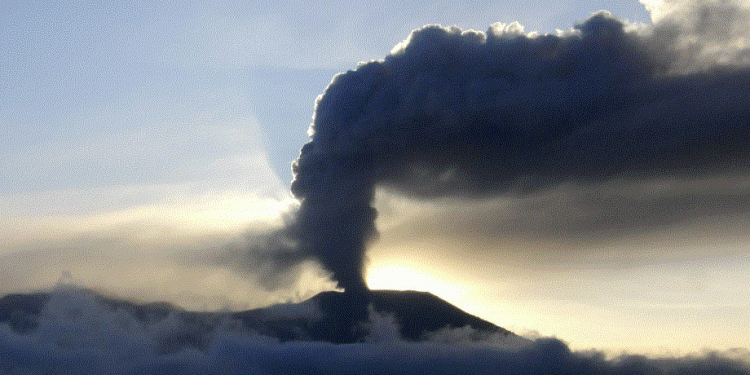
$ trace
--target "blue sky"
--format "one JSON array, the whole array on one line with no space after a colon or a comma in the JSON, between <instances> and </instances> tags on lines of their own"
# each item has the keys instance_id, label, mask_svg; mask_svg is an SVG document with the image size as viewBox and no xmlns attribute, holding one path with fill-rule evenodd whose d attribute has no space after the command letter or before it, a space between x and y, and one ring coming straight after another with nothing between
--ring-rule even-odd
<instances>
[{"instance_id":1,"label":"blue sky","mask_svg":"<svg viewBox=\"0 0 750 375\"><path fill-rule=\"evenodd\" d=\"M484 30L495 22L521 21L529 30L551 31L568 28L592 12L605 8L636 22L648 22L646 11L638 2L559 2L532 11L523 3L488 3L469 6L457 1L448 6L432 3L384 2L380 8L361 3L331 3L301 2L284 5L256 3L249 7L243 2L201 3L116 4L22 3L3 4L3 123L14 137L6 151L44 147L46 151L92 136L119 134L146 127L158 117L171 118L208 109L231 117L256 116L263 131L263 145L277 173L286 183L291 173L284 166L296 157L299 145L304 143L315 97L320 94L335 73L356 67L357 62L381 58L413 29L432 22ZM52 180L35 175L18 183L4 183L4 189L63 188L75 180L64 173ZM118 172L114 183L129 183L125 179L144 180L143 170ZM92 186L91 176L76 175L83 185Z\"/></svg>"},{"instance_id":2,"label":"blue sky","mask_svg":"<svg viewBox=\"0 0 750 375\"><path fill-rule=\"evenodd\" d=\"M519 21L529 31L566 30L602 8L629 22L649 24L651 19L644 5L636 1L548 1L543 3L483 1L422 2L408 0L373 3L361 1L219 2L4 2L0 4L0 172L0 222L5 229L0 235L1 293L51 287L65 271L83 285L130 298L171 300L191 308L243 308L307 296L331 285L313 265L302 272L300 282L271 293L258 286L250 272L214 262L212 256L225 253L249 232L279 224L290 203L291 164L306 141L315 101L336 73L356 68L358 62L382 58L414 29L434 23L484 31L493 23ZM497 260L469 270L458 258L442 257L433 249L445 243L413 233L440 231L437 227L403 226L399 223L424 221L425 211L462 215L450 202L434 203L417 202L385 192L379 200L381 239L370 251L373 281L395 289L387 280L401 279L405 288L427 289L472 312L509 329L558 336L578 348L590 346L647 351L721 349L748 344L750 240L737 229L748 223L747 210L732 217L706 218L672 229L601 243L552 243L511 236L497 247L530 246L537 250L508 262ZM476 249L489 243L467 237L445 240L452 246ZM643 249L617 258L606 257L614 248ZM741 176L731 184L744 192L748 189ZM549 250L575 247L598 250L561 252ZM715 180L693 189L714 189Z\"/></svg>"}]
</instances>

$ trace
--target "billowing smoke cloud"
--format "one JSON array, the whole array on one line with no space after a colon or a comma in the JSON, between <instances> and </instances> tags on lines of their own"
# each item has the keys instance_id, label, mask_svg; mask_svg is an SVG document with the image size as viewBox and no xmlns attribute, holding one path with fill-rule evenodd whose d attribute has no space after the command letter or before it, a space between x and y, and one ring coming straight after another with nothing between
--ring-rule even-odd
<instances>
[{"instance_id":1,"label":"billowing smoke cloud","mask_svg":"<svg viewBox=\"0 0 750 375\"><path fill-rule=\"evenodd\" d=\"M371 339L361 343L340 345L323 342L295 341L281 342L277 339L248 332L230 321L218 322L187 321L174 314L160 318L144 319L123 308L116 308L103 304L92 294L74 289L57 289L41 313L38 327L21 334L5 324L0 324L0 374L309 374L614 374L750 374L750 353L744 350L679 357L657 358L629 355L608 359L601 352L576 352L557 339L539 339L520 347L509 348L492 336L477 341L475 332L465 329L454 332L439 332L430 340L419 342L407 342L398 337L398 331L387 317L371 314L369 325Z\"/></svg>"},{"instance_id":2,"label":"billowing smoke cloud","mask_svg":"<svg viewBox=\"0 0 750 375\"><path fill-rule=\"evenodd\" d=\"M349 291L366 291L363 273L366 246L377 236L373 198L377 185L422 198L522 195L568 182L591 184L614 180L641 181L668 176L686 179L747 169L750 162L750 71L746 66L747 46L737 42L746 30L732 31L734 44L717 56L714 46L725 42L711 25L711 20L731 13L730 24L749 21L743 8L723 2L697 7L685 27L677 27L686 14L665 11L652 29L641 29L627 25L605 13L597 13L571 31L552 35L524 34L520 25L494 25L485 33L429 25L414 32L383 60L361 64L357 69L336 76L316 104L310 140L293 166L292 192L301 202L294 221L283 231L293 255L286 251L283 265L310 258L319 260L341 287Z\"/></svg>"}]
</instances>

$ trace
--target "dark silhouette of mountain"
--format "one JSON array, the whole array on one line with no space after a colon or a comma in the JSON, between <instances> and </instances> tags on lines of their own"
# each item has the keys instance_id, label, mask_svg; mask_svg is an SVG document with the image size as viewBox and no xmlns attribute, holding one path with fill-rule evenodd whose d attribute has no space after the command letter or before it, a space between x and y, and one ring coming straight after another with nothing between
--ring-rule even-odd
<instances>
[{"instance_id":1,"label":"dark silhouette of mountain","mask_svg":"<svg viewBox=\"0 0 750 375\"><path fill-rule=\"evenodd\" d=\"M309 309L310 316L297 316L285 317L283 313L269 315L269 310L275 307L257 309L234 313L233 317L242 320L246 327L251 327L260 333L286 340L309 340L348 343L362 341L367 334L367 328L361 323L368 318L357 311L362 302L359 298L355 300L345 293L330 291L321 293L304 302L282 306L289 309L304 307ZM459 328L468 326L475 330L490 334L497 333L518 337L511 332L465 312L428 292L380 290L370 291L368 301L375 312L391 315L400 328L401 337L406 340L417 341L425 338L426 334L446 328Z\"/></svg>"},{"instance_id":2,"label":"dark silhouette of mountain","mask_svg":"<svg viewBox=\"0 0 750 375\"><path fill-rule=\"evenodd\" d=\"M111 310L125 310L142 323L157 322L171 315L178 317L184 327L161 351L171 351L187 345L199 347L203 345L207 333L232 322L232 328L273 337L281 341L300 340L339 343L351 343L364 341L368 336L367 313L362 313L362 306L369 306L364 310L389 315L398 326L402 339L412 341L424 340L430 333L445 329L471 327L474 331L486 334L498 334L517 340L523 340L511 332L463 311L447 302L427 292L407 291L375 290L364 296L353 296L346 293L330 291L321 293L303 302L278 305L238 312L190 312L165 303L138 304L91 294L96 301ZM45 313L45 304L55 295L48 293L13 294L0 298L0 324L6 324L16 332L25 333L32 331L38 326L40 317ZM76 293L93 293L80 290Z\"/></svg>"},{"instance_id":3,"label":"dark silhouette of mountain","mask_svg":"<svg viewBox=\"0 0 750 375\"><path fill-rule=\"evenodd\" d=\"M510 335L511 332L463 311L447 302L427 292L407 291L408 292L382 290L373 292L372 301L376 310L381 311L391 312L401 319L400 323L402 327L402 336L408 339L416 340L426 331L434 331L446 327L459 328L467 325L477 330L484 331L499 332Z\"/></svg>"},{"instance_id":4,"label":"dark silhouette of mountain","mask_svg":"<svg viewBox=\"0 0 750 375\"><path fill-rule=\"evenodd\" d=\"M15 331L19 333L25 333L36 328L37 324L37 319L50 296L46 293L33 293L31 294L12 294L4 296L0 301L0 323L4 323L8 325Z\"/></svg>"}]
</instances>

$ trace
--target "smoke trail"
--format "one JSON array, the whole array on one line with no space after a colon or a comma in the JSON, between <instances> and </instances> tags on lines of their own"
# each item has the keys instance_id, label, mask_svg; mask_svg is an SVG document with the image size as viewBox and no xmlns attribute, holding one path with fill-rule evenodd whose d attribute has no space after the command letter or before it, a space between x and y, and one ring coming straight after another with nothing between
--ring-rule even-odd
<instances>
[{"instance_id":1,"label":"smoke trail","mask_svg":"<svg viewBox=\"0 0 750 375\"><path fill-rule=\"evenodd\" d=\"M738 64L727 63L689 72L676 46L664 41L658 27L648 33L631 29L606 13L597 13L570 32L553 35L524 34L518 24L494 25L485 33L433 26L416 30L385 59L360 65L356 70L337 75L316 104L310 139L293 165L292 193L302 201L293 224L285 228L285 234L294 240L297 254L319 260L341 287L351 292L366 292L363 273L366 246L376 235L373 198L376 185L386 185L404 193L428 198L451 195L472 197L505 194L523 194L566 181L593 183L618 178L637 180L667 175L696 176L737 168L746 169L750 163L750 71Z\"/></svg>"}]
</instances>

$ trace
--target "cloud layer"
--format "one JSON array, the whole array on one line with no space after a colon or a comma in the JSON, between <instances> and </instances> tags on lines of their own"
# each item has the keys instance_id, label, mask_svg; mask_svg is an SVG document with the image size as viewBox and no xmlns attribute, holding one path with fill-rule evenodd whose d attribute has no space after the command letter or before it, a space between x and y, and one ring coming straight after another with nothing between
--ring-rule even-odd
<instances>
[{"instance_id":1,"label":"cloud layer","mask_svg":"<svg viewBox=\"0 0 750 375\"><path fill-rule=\"evenodd\" d=\"M37 328L21 335L4 324L0 325L0 371L4 374L52 374L56 373L107 374L179 373L184 374L373 374L542 374L750 374L750 366L741 360L750 360L750 353L741 350L725 353L708 353L698 356L660 358L626 355L611 359L598 352L573 352L561 341L554 339L538 339L529 345L511 348L492 336L479 339L471 330L461 329L436 333L432 339L424 342L407 342L400 339L391 319L374 312L370 313L370 338L366 342L347 345L335 345L323 342L285 342L244 331L231 321L209 323L203 330L196 331L196 323L184 321L175 315L144 321L131 314L125 309L103 305L90 293L66 287L57 290L44 308Z\"/></svg>"}]
</instances>

